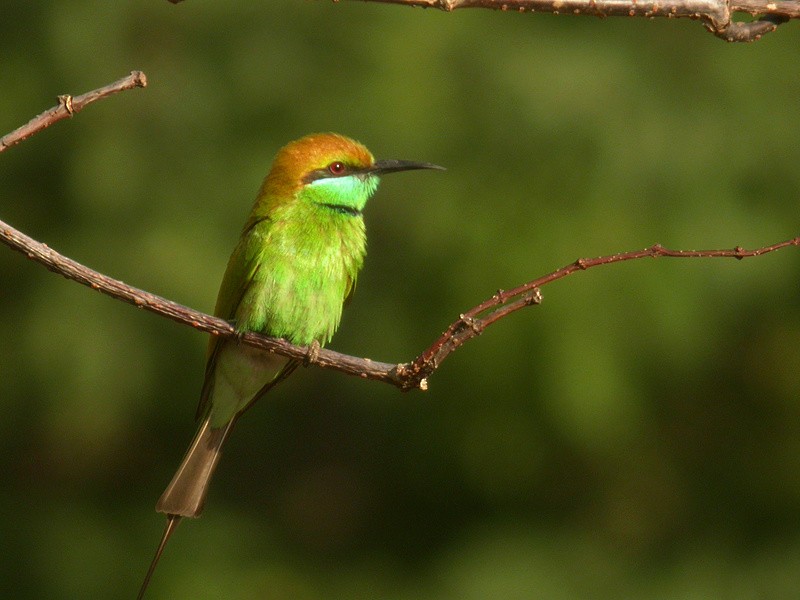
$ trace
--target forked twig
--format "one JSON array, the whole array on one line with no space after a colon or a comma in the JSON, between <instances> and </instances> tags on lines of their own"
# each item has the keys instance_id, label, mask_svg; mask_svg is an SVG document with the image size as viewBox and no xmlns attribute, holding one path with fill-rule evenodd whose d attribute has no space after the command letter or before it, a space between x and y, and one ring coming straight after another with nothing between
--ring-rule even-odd
<instances>
[{"instance_id":1,"label":"forked twig","mask_svg":"<svg viewBox=\"0 0 800 600\"><path fill-rule=\"evenodd\" d=\"M541 287L575 273L595 267L637 259L665 257L672 258L728 258L741 259L759 256L790 246L800 246L800 236L788 240L748 251L738 246L732 249L710 250L672 250L657 244L645 249L592 258L581 258L553 272L506 291L500 290L491 297L463 314L428 348L408 365L403 365L407 388L416 387L434 372L445 358L468 340L478 336L489 326L512 313L528 306L540 304L542 300Z\"/></svg>"}]
</instances>

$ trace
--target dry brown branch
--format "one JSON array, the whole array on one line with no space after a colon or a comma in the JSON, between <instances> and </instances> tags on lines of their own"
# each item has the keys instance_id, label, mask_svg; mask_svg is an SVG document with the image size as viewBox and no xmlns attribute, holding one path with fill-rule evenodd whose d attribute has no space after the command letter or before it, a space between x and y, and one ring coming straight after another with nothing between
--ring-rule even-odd
<instances>
[{"instance_id":1,"label":"dry brown branch","mask_svg":"<svg viewBox=\"0 0 800 600\"><path fill-rule=\"evenodd\" d=\"M732 249L712 250L672 250L656 244L648 248L594 258L581 258L555 271L507 291L500 290L490 298L461 315L436 341L410 364L400 366L403 378L408 380L407 388L415 387L417 382L425 381L439 366L444 359L467 341L481 334L487 327L514 312L527 306L536 305L542 302L541 287L572 274L595 267L644 258L730 258L741 259L759 256L790 246L800 246L800 236L795 238L749 251L738 246Z\"/></svg>"},{"instance_id":2,"label":"dry brown branch","mask_svg":"<svg viewBox=\"0 0 800 600\"><path fill-rule=\"evenodd\" d=\"M140 71L132 71L129 75L117 81L79 96L63 95L58 96L58 104L35 117L26 124L0 138L0 152L1 152L61 120L70 117L79 112L90 103L120 92L138 87L146 87L147 81L145 74Z\"/></svg>"},{"instance_id":3,"label":"dry brown branch","mask_svg":"<svg viewBox=\"0 0 800 600\"><path fill-rule=\"evenodd\" d=\"M521 308L539 304L542 299L540 288L574 273L598 266L645 258L665 257L680 258L731 258L740 259L759 256L789 246L800 246L800 237L752 250L737 247L729 250L704 250L700 251L672 250L656 245L645 249L595 258L580 259L560 269L507 291L500 290L490 298L461 315L434 343L411 362L400 364L383 363L342 354L331 350L292 345L285 340L272 338L252 332L241 334L225 320L197 311L151 293L133 287L95 271L62 255L0 220L0 242L21 253L52 271L107 295L211 334L238 338L242 343L351 375L390 383L404 390L427 389L427 379L452 352L469 340L481 334L487 327ZM92 101L122 90L145 85L144 73L134 72L129 77L71 100L71 109L75 113L75 103L80 99L81 107ZM4 137L15 143L30 136L63 117L46 116L58 111L58 107L32 120L28 125ZM66 111L70 102L64 99L63 106Z\"/></svg>"},{"instance_id":4,"label":"dry brown branch","mask_svg":"<svg viewBox=\"0 0 800 600\"><path fill-rule=\"evenodd\" d=\"M0 220L0 242L21 253L52 271L107 295L211 334L240 338L242 342L268 351L303 360L304 362L338 370L351 375L388 382L403 388L404 381L398 378L394 372L397 366L349 356L329 350L295 346L284 340L272 338L254 333L238 334L232 325L225 320L200 312L106 276L54 251L46 245L33 239Z\"/></svg>"},{"instance_id":5,"label":"dry brown branch","mask_svg":"<svg viewBox=\"0 0 800 600\"><path fill-rule=\"evenodd\" d=\"M360 0L370 2L407 5L415 7L432 8L448 12L464 8L481 8L505 11L597 16L601 18L614 16L654 18L658 17L695 19L704 21L706 28L716 36L730 42L752 42L773 31L780 25L792 19L800 18L800 0L647 0L643 1L637 0ZM731 19L735 13L743 13L761 18L750 22L736 22ZM174 5L183 0L169 0Z\"/></svg>"},{"instance_id":6,"label":"dry brown branch","mask_svg":"<svg viewBox=\"0 0 800 600\"><path fill-rule=\"evenodd\" d=\"M617 16L653 18L657 17L698 19L703 21L709 31L721 38L733 42L749 42L758 40L765 34L775 30L777 26L791 19L800 18L800 0L662 0L362 0L367 1L438 9L448 12L465 8L479 8L518 12L584 15L603 17ZM762 18L748 23L732 21L732 15L736 13L744 13Z\"/></svg>"},{"instance_id":7,"label":"dry brown branch","mask_svg":"<svg viewBox=\"0 0 800 600\"><path fill-rule=\"evenodd\" d=\"M579 271L599 266L637 259L659 257L686 258L743 258L759 256L789 246L800 246L800 237L753 250L741 249L692 251L668 249L657 245L641 250L588 259L580 259L560 269L507 291L500 290L490 298L460 316L434 343L411 362L400 364L384 363L343 354L331 350L293 345L286 341L251 332L239 335L231 324L224 320L195 310L148 292L133 287L95 271L68 258L0 221L0 242L18 251L52 271L107 295L211 334L239 338L242 343L350 375L392 384L403 390L427 389L427 380L450 354L469 340L481 334L487 327L521 308L539 304L542 299L540 287Z\"/></svg>"}]
</instances>

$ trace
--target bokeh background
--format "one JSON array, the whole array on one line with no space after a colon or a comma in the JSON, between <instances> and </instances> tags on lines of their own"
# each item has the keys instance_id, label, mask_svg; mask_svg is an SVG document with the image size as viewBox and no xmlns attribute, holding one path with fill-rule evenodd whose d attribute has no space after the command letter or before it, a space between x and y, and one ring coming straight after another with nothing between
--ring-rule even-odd
<instances>
[{"instance_id":1,"label":"bokeh background","mask_svg":"<svg viewBox=\"0 0 800 600\"><path fill-rule=\"evenodd\" d=\"M575 18L472 10L446 13L358 2L189 1L4 2L0 22L0 133L10 131L53 104L56 94L85 92L141 68L151 84L97 104L0 155L0 218L92 268L193 307L210 312L227 258L275 151L289 140L314 131L341 131L366 143L378 157L430 160L448 166L447 173L408 173L387 178L367 211L370 256L332 348L389 362L410 360L463 311L491 295L576 260L661 243L675 248L755 247L796 236L800 192L799 31L796 22L752 45L726 45L692 21ZM791 249L751 260L645 260L590 270L544 288L544 303L506 319L449 358L424 392L410 393L316 369L301 370L243 418L229 443L202 520L182 524L157 570L147 598L324 599L797 598L800 588L800 253ZM134 598L164 524L152 508L189 442L203 370L205 335L92 292L0 247L0 596L19 599Z\"/></svg>"}]
</instances>

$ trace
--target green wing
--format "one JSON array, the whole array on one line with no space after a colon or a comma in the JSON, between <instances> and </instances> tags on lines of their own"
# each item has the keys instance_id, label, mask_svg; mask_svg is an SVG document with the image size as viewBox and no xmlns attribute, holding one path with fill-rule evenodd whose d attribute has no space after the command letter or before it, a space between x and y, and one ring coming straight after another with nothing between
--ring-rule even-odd
<instances>
[{"instance_id":1,"label":"green wing","mask_svg":"<svg viewBox=\"0 0 800 600\"><path fill-rule=\"evenodd\" d=\"M268 218L264 218L247 224L238 243L229 260L218 295L214 315L229 321L236 327L235 318L238 307L249 287L253 282L260 267L256 253L247 251L251 241L250 234L254 227ZM213 374L215 366L217 351L225 340L213 335L209 339L205 376L196 416L197 420L203 417L209 405L210 397L213 386Z\"/></svg>"}]
</instances>

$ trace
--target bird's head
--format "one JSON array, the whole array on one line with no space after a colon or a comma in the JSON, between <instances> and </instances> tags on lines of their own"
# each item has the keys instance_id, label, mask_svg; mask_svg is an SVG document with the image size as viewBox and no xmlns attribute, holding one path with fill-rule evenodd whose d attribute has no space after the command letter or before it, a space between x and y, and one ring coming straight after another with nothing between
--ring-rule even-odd
<instances>
[{"instance_id":1,"label":"bird's head","mask_svg":"<svg viewBox=\"0 0 800 600\"><path fill-rule=\"evenodd\" d=\"M418 169L443 169L443 167L428 163L399 160L376 160L367 148L358 142L339 134L324 133L309 135L289 143L280 150L275 158L270 172L264 182L259 196L271 203L300 198L336 209L343 213L360 214L367 201L377 188L381 174Z\"/></svg>"}]
</instances>

